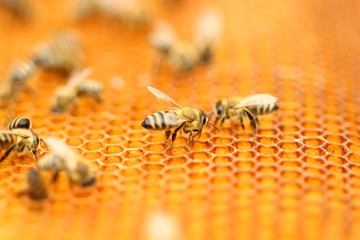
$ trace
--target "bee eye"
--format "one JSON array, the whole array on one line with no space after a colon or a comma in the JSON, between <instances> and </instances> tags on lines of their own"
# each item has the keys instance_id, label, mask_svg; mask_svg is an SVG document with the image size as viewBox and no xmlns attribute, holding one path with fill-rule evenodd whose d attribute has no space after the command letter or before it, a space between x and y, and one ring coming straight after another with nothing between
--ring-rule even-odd
<instances>
[{"instance_id":1,"label":"bee eye","mask_svg":"<svg viewBox=\"0 0 360 240\"><path fill-rule=\"evenodd\" d=\"M201 117L202 126L203 125L207 124L206 123L206 118L203 114Z\"/></svg>"},{"instance_id":2,"label":"bee eye","mask_svg":"<svg viewBox=\"0 0 360 240\"><path fill-rule=\"evenodd\" d=\"M223 111L223 108L220 104L216 106L217 115L222 115Z\"/></svg>"}]
</instances>

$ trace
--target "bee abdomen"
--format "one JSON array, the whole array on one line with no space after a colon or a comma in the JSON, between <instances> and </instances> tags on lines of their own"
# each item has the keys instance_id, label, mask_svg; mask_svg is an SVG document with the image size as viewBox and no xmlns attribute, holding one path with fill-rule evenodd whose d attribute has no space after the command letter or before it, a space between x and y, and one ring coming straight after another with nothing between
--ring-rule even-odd
<instances>
[{"instance_id":1,"label":"bee abdomen","mask_svg":"<svg viewBox=\"0 0 360 240\"><path fill-rule=\"evenodd\" d=\"M12 135L5 133L0 133L0 147L5 148L3 147L8 147L10 145L15 142L15 138L17 138L13 135Z\"/></svg>"},{"instance_id":2,"label":"bee abdomen","mask_svg":"<svg viewBox=\"0 0 360 240\"><path fill-rule=\"evenodd\" d=\"M34 168L30 168L27 175L28 187L28 191L29 197L33 199L38 200L46 198L47 194L46 188L42 178L39 170Z\"/></svg>"},{"instance_id":3,"label":"bee abdomen","mask_svg":"<svg viewBox=\"0 0 360 240\"><path fill-rule=\"evenodd\" d=\"M261 105L256 107L250 110L257 115L259 115L268 114L273 112L279 109L279 107L276 103L272 103L272 104Z\"/></svg>"},{"instance_id":4,"label":"bee abdomen","mask_svg":"<svg viewBox=\"0 0 360 240\"><path fill-rule=\"evenodd\" d=\"M142 127L152 130L164 130L173 127L172 124L171 124L167 122L169 113L169 111L163 111L161 112L157 112L146 117L142 123Z\"/></svg>"},{"instance_id":5,"label":"bee abdomen","mask_svg":"<svg viewBox=\"0 0 360 240\"><path fill-rule=\"evenodd\" d=\"M47 155L47 156L40 159L37 164L39 169L48 171L52 171L57 172L65 169L65 167L63 163L60 158L55 155L51 154L52 155Z\"/></svg>"},{"instance_id":6,"label":"bee abdomen","mask_svg":"<svg viewBox=\"0 0 360 240\"><path fill-rule=\"evenodd\" d=\"M14 129L22 128L26 129L30 129L31 127L31 120L25 117L19 117L13 120L9 123L7 128L11 130Z\"/></svg>"},{"instance_id":7,"label":"bee abdomen","mask_svg":"<svg viewBox=\"0 0 360 240\"><path fill-rule=\"evenodd\" d=\"M78 94L79 96L84 95L88 95L96 98L100 98L100 95L103 89L103 85L100 82L96 81L87 81L80 83L77 87Z\"/></svg>"}]
</instances>

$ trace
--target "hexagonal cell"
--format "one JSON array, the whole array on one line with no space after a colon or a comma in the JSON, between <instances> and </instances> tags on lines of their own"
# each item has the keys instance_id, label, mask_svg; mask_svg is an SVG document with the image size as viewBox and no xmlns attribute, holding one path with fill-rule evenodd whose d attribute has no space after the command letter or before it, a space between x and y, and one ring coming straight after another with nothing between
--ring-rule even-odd
<instances>
[{"instance_id":1,"label":"hexagonal cell","mask_svg":"<svg viewBox=\"0 0 360 240\"><path fill-rule=\"evenodd\" d=\"M144 146L144 149L147 151L154 153L160 153L167 149L168 147L169 146L164 143L155 143L151 144L148 144Z\"/></svg>"},{"instance_id":2,"label":"hexagonal cell","mask_svg":"<svg viewBox=\"0 0 360 240\"><path fill-rule=\"evenodd\" d=\"M203 142L195 141L193 142L188 144L188 147L192 150L198 151L199 150L205 150L203 151L207 150L211 148L211 144L208 142Z\"/></svg>"},{"instance_id":3,"label":"hexagonal cell","mask_svg":"<svg viewBox=\"0 0 360 240\"><path fill-rule=\"evenodd\" d=\"M309 185L310 187L314 187L316 188L324 186L325 182L324 182L323 178L320 178L312 176L306 176L304 179L305 183Z\"/></svg>"},{"instance_id":4,"label":"hexagonal cell","mask_svg":"<svg viewBox=\"0 0 360 240\"><path fill-rule=\"evenodd\" d=\"M137 159L137 158L135 159L125 159L123 163L125 166L135 166L139 165L143 163L142 159Z\"/></svg>"},{"instance_id":5,"label":"hexagonal cell","mask_svg":"<svg viewBox=\"0 0 360 240\"><path fill-rule=\"evenodd\" d=\"M256 144L254 141L245 141L242 140L235 142L234 145L238 150L243 151L248 151L252 149Z\"/></svg>"},{"instance_id":6,"label":"hexagonal cell","mask_svg":"<svg viewBox=\"0 0 360 240\"><path fill-rule=\"evenodd\" d=\"M77 136L82 137L84 135L85 131L84 129L78 128L71 128L67 130L66 131L67 136ZM53 132L52 130L51 132Z\"/></svg>"},{"instance_id":7,"label":"hexagonal cell","mask_svg":"<svg viewBox=\"0 0 360 240\"><path fill-rule=\"evenodd\" d=\"M259 135L264 136L276 136L278 132L275 128L268 129L264 128L260 128L256 133Z\"/></svg>"},{"instance_id":8,"label":"hexagonal cell","mask_svg":"<svg viewBox=\"0 0 360 240\"><path fill-rule=\"evenodd\" d=\"M345 147L339 144L336 144L326 143L323 148L329 153L333 154L334 155L341 156L345 154L346 154L347 150Z\"/></svg>"},{"instance_id":9,"label":"hexagonal cell","mask_svg":"<svg viewBox=\"0 0 360 240\"><path fill-rule=\"evenodd\" d=\"M303 136L306 137L321 137L323 132L319 130L303 130L299 133Z\"/></svg>"},{"instance_id":10,"label":"hexagonal cell","mask_svg":"<svg viewBox=\"0 0 360 240\"><path fill-rule=\"evenodd\" d=\"M255 161L262 164L272 164L276 163L279 159L275 156L263 156L259 155L261 156L256 156Z\"/></svg>"},{"instance_id":11,"label":"hexagonal cell","mask_svg":"<svg viewBox=\"0 0 360 240\"><path fill-rule=\"evenodd\" d=\"M106 134L112 136L123 135L127 134L127 130L125 129L123 128L125 127L120 127L112 126L111 129L107 129L106 132Z\"/></svg>"},{"instance_id":12,"label":"hexagonal cell","mask_svg":"<svg viewBox=\"0 0 360 240\"><path fill-rule=\"evenodd\" d=\"M301 138L300 134L296 133L280 133L282 134L278 134L277 137L280 141L297 141Z\"/></svg>"},{"instance_id":13,"label":"hexagonal cell","mask_svg":"<svg viewBox=\"0 0 360 240\"><path fill-rule=\"evenodd\" d=\"M293 160L281 160L283 161L279 162L279 166L283 167L281 168L286 168L290 169L294 168L295 169L300 169L302 165L303 164L299 161Z\"/></svg>"},{"instance_id":14,"label":"hexagonal cell","mask_svg":"<svg viewBox=\"0 0 360 240\"><path fill-rule=\"evenodd\" d=\"M123 144L125 148L140 148L144 146L146 144L145 141L141 140L128 140L123 143Z\"/></svg>"},{"instance_id":15,"label":"hexagonal cell","mask_svg":"<svg viewBox=\"0 0 360 240\"><path fill-rule=\"evenodd\" d=\"M256 168L256 172L258 173L265 174L275 174L277 172L277 168L274 166L260 166Z\"/></svg>"},{"instance_id":16,"label":"hexagonal cell","mask_svg":"<svg viewBox=\"0 0 360 240\"><path fill-rule=\"evenodd\" d=\"M316 176L321 177L325 176L325 171L323 169L316 167L308 166L304 168L304 174L306 174L306 176Z\"/></svg>"},{"instance_id":17,"label":"hexagonal cell","mask_svg":"<svg viewBox=\"0 0 360 240\"><path fill-rule=\"evenodd\" d=\"M225 137L214 137L210 139L210 142L215 145L219 146L224 145L229 145L235 141L236 140L232 137L227 137L223 136Z\"/></svg>"},{"instance_id":18,"label":"hexagonal cell","mask_svg":"<svg viewBox=\"0 0 360 240\"><path fill-rule=\"evenodd\" d=\"M305 120L305 122L304 120L301 124L303 128L310 129L317 129L321 128L321 124L320 124L317 122L310 122Z\"/></svg>"},{"instance_id":19,"label":"hexagonal cell","mask_svg":"<svg viewBox=\"0 0 360 240\"><path fill-rule=\"evenodd\" d=\"M285 180L285 179L288 180L295 180L295 181L299 179L301 179L302 173L301 175L301 171L295 170L285 169L281 171L281 178Z\"/></svg>"},{"instance_id":20,"label":"hexagonal cell","mask_svg":"<svg viewBox=\"0 0 360 240\"><path fill-rule=\"evenodd\" d=\"M172 157L165 161L165 164L168 166L181 166L187 163L188 161L189 160L185 157L178 156L176 157Z\"/></svg>"},{"instance_id":21,"label":"hexagonal cell","mask_svg":"<svg viewBox=\"0 0 360 240\"><path fill-rule=\"evenodd\" d=\"M228 174L232 172L232 171L231 167L227 166L215 166L217 167L213 167L209 170L214 173L216 174L214 175L223 174Z\"/></svg>"},{"instance_id":22,"label":"hexagonal cell","mask_svg":"<svg viewBox=\"0 0 360 240\"><path fill-rule=\"evenodd\" d=\"M98 140L96 141L102 140L105 136L105 134L101 132L91 132L84 135L85 140L86 139L89 140Z\"/></svg>"},{"instance_id":23,"label":"hexagonal cell","mask_svg":"<svg viewBox=\"0 0 360 240\"><path fill-rule=\"evenodd\" d=\"M359 135L347 134L346 136L351 142L356 144L360 144L360 137Z\"/></svg>"},{"instance_id":24,"label":"hexagonal cell","mask_svg":"<svg viewBox=\"0 0 360 240\"><path fill-rule=\"evenodd\" d=\"M207 170L209 166L209 164L205 162L192 162L188 164L187 163L187 167L189 167L189 169L194 171L194 170L198 171L199 170Z\"/></svg>"},{"instance_id":25,"label":"hexagonal cell","mask_svg":"<svg viewBox=\"0 0 360 240\"><path fill-rule=\"evenodd\" d=\"M206 161L211 159L212 158L211 154L210 154L206 152L194 152L189 154L190 159L192 159L194 161Z\"/></svg>"},{"instance_id":26,"label":"hexagonal cell","mask_svg":"<svg viewBox=\"0 0 360 240\"><path fill-rule=\"evenodd\" d=\"M241 161L236 161L234 164L234 166L240 170L254 170L255 166L255 161L243 160Z\"/></svg>"},{"instance_id":27,"label":"hexagonal cell","mask_svg":"<svg viewBox=\"0 0 360 240\"><path fill-rule=\"evenodd\" d=\"M232 162L232 158L227 156L217 156L215 157L214 157L212 161L213 161L214 164L219 165L227 165L231 163Z\"/></svg>"},{"instance_id":28,"label":"hexagonal cell","mask_svg":"<svg viewBox=\"0 0 360 240\"><path fill-rule=\"evenodd\" d=\"M104 156L101 160L103 163L108 164L122 163L123 160L121 156Z\"/></svg>"},{"instance_id":29,"label":"hexagonal cell","mask_svg":"<svg viewBox=\"0 0 360 240\"><path fill-rule=\"evenodd\" d=\"M166 167L162 164L144 164L142 165L142 169L143 169L148 172L159 172L161 171Z\"/></svg>"},{"instance_id":30,"label":"hexagonal cell","mask_svg":"<svg viewBox=\"0 0 360 240\"><path fill-rule=\"evenodd\" d=\"M326 156L326 160L329 162L342 165L346 164L347 162L346 158L343 158L345 157L329 154Z\"/></svg>"},{"instance_id":31,"label":"hexagonal cell","mask_svg":"<svg viewBox=\"0 0 360 240\"><path fill-rule=\"evenodd\" d=\"M135 168L129 168L131 167L127 168L121 170L121 174L122 176L127 178L127 177L131 178L129 177L137 177L141 176L141 172L143 172L139 169Z\"/></svg>"},{"instance_id":32,"label":"hexagonal cell","mask_svg":"<svg viewBox=\"0 0 360 240\"><path fill-rule=\"evenodd\" d=\"M191 172L189 175L189 176L193 182L194 181L199 180L204 181L209 179L209 173L205 171L200 171L202 172ZM197 170L198 170L196 166L194 169Z\"/></svg>"},{"instance_id":33,"label":"hexagonal cell","mask_svg":"<svg viewBox=\"0 0 360 240\"><path fill-rule=\"evenodd\" d=\"M299 118L297 116L291 115L287 115L289 116L281 116L279 120L284 124L289 125L299 122Z\"/></svg>"},{"instance_id":34,"label":"hexagonal cell","mask_svg":"<svg viewBox=\"0 0 360 240\"><path fill-rule=\"evenodd\" d=\"M356 164L360 164L360 154L351 153L346 156L349 161Z\"/></svg>"},{"instance_id":35,"label":"hexagonal cell","mask_svg":"<svg viewBox=\"0 0 360 240\"><path fill-rule=\"evenodd\" d=\"M323 149L319 148L315 148L304 146L305 147L301 148L301 151L305 154L312 157L320 157L325 155L325 151Z\"/></svg>"},{"instance_id":36,"label":"hexagonal cell","mask_svg":"<svg viewBox=\"0 0 360 240\"><path fill-rule=\"evenodd\" d=\"M214 186L215 189L216 187L225 185L228 186L231 184L231 178L226 176L219 176L217 175L210 180L210 181ZM221 173L225 173L223 172L218 172Z\"/></svg>"},{"instance_id":37,"label":"hexagonal cell","mask_svg":"<svg viewBox=\"0 0 360 240\"><path fill-rule=\"evenodd\" d=\"M123 152L122 151L122 156L124 156L126 158L135 158L140 157L144 155L144 150L140 149L128 149Z\"/></svg>"},{"instance_id":38,"label":"hexagonal cell","mask_svg":"<svg viewBox=\"0 0 360 240\"><path fill-rule=\"evenodd\" d=\"M87 141L81 146L85 149L89 151L93 151L100 150L103 146L103 144L101 142L97 141Z\"/></svg>"},{"instance_id":39,"label":"hexagonal cell","mask_svg":"<svg viewBox=\"0 0 360 240\"><path fill-rule=\"evenodd\" d=\"M102 150L103 153L108 154L118 154L122 152L123 152L124 148L122 146L118 145L106 145Z\"/></svg>"},{"instance_id":40,"label":"hexagonal cell","mask_svg":"<svg viewBox=\"0 0 360 240\"><path fill-rule=\"evenodd\" d=\"M302 159L302 162L304 162L308 165L313 167L315 167L313 166L318 167L322 166L326 164L326 162L323 158L315 157L304 156Z\"/></svg>"},{"instance_id":41,"label":"hexagonal cell","mask_svg":"<svg viewBox=\"0 0 360 240\"><path fill-rule=\"evenodd\" d=\"M348 172L347 168L343 166L331 164L327 165L326 167L328 170L328 172L339 173L343 174Z\"/></svg>"},{"instance_id":42,"label":"hexagonal cell","mask_svg":"<svg viewBox=\"0 0 360 240\"><path fill-rule=\"evenodd\" d=\"M311 147L318 147L324 144L324 140L320 137L306 137L308 138L304 138L303 141L304 144Z\"/></svg>"},{"instance_id":43,"label":"hexagonal cell","mask_svg":"<svg viewBox=\"0 0 360 240\"><path fill-rule=\"evenodd\" d=\"M344 143L348 140L342 135L338 134L325 134L324 137L328 142L333 143L337 143L339 144Z\"/></svg>"},{"instance_id":44,"label":"hexagonal cell","mask_svg":"<svg viewBox=\"0 0 360 240\"><path fill-rule=\"evenodd\" d=\"M186 154L191 151L185 146L180 147L174 146L173 147L169 147L166 151L167 154L173 156L185 155Z\"/></svg>"},{"instance_id":45,"label":"hexagonal cell","mask_svg":"<svg viewBox=\"0 0 360 240\"><path fill-rule=\"evenodd\" d=\"M260 176L256 178L257 183L255 187L258 189L262 189L266 191L270 191L270 192L274 193L274 191L273 189L277 187L278 183L278 181L276 177L269 175L271 176L264 175L266 176Z\"/></svg>"},{"instance_id":46,"label":"hexagonal cell","mask_svg":"<svg viewBox=\"0 0 360 240\"><path fill-rule=\"evenodd\" d=\"M165 172L164 170L165 175L179 175L184 176L187 172L187 170L186 169L182 167L177 167L179 168L170 168L172 169L165 168Z\"/></svg>"},{"instance_id":47,"label":"hexagonal cell","mask_svg":"<svg viewBox=\"0 0 360 240\"><path fill-rule=\"evenodd\" d=\"M279 148L276 146L266 146L260 145L255 148L255 150L259 153L263 155L272 156L273 156L279 152Z\"/></svg>"},{"instance_id":48,"label":"hexagonal cell","mask_svg":"<svg viewBox=\"0 0 360 240\"><path fill-rule=\"evenodd\" d=\"M162 154L154 153L149 153L147 154L143 157L144 161L155 163L161 162L162 161L167 158Z\"/></svg>"},{"instance_id":49,"label":"hexagonal cell","mask_svg":"<svg viewBox=\"0 0 360 240\"><path fill-rule=\"evenodd\" d=\"M296 133L300 131L300 127L298 125L294 124L290 125L283 125L279 126L280 131L283 133Z\"/></svg>"},{"instance_id":50,"label":"hexagonal cell","mask_svg":"<svg viewBox=\"0 0 360 240\"><path fill-rule=\"evenodd\" d=\"M302 147L304 145L300 142L296 141L283 141L279 143L278 144L278 145L281 149L289 151L294 151Z\"/></svg>"},{"instance_id":51,"label":"hexagonal cell","mask_svg":"<svg viewBox=\"0 0 360 240\"><path fill-rule=\"evenodd\" d=\"M266 146L270 146L275 145L278 141L278 139L274 137L258 136L256 136L255 139L255 141L261 144Z\"/></svg>"},{"instance_id":52,"label":"hexagonal cell","mask_svg":"<svg viewBox=\"0 0 360 240\"><path fill-rule=\"evenodd\" d=\"M107 136L102 139L102 142L105 144L119 144L125 141L125 137L123 136L122 136L116 135L118 136Z\"/></svg>"},{"instance_id":53,"label":"hexagonal cell","mask_svg":"<svg viewBox=\"0 0 360 240\"><path fill-rule=\"evenodd\" d=\"M241 152L239 151L234 153L234 155L236 159L254 159L255 155L256 157L256 152L252 150L250 151L245 152Z\"/></svg>"},{"instance_id":54,"label":"hexagonal cell","mask_svg":"<svg viewBox=\"0 0 360 240\"><path fill-rule=\"evenodd\" d=\"M360 154L360 144L357 144L351 143L350 142L346 144L349 150L354 153L356 154Z\"/></svg>"},{"instance_id":55,"label":"hexagonal cell","mask_svg":"<svg viewBox=\"0 0 360 240\"><path fill-rule=\"evenodd\" d=\"M231 146L217 146L213 147L210 151L216 155L224 155L231 154L235 149Z\"/></svg>"},{"instance_id":56,"label":"hexagonal cell","mask_svg":"<svg viewBox=\"0 0 360 240\"><path fill-rule=\"evenodd\" d=\"M84 141L85 140L81 137L67 137L66 139L66 143L70 146L80 146Z\"/></svg>"},{"instance_id":57,"label":"hexagonal cell","mask_svg":"<svg viewBox=\"0 0 360 240\"><path fill-rule=\"evenodd\" d=\"M96 160L101 158L102 157L102 153L98 151L85 151L83 155L84 158L90 160Z\"/></svg>"}]
</instances>

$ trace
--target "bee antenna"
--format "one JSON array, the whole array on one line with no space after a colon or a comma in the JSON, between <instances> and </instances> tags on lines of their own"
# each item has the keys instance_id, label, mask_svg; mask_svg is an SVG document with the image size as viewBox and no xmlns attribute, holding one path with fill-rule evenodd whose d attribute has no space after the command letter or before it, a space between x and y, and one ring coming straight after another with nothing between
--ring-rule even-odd
<instances>
[{"instance_id":1,"label":"bee antenna","mask_svg":"<svg viewBox=\"0 0 360 240\"><path fill-rule=\"evenodd\" d=\"M213 123L209 122L206 122L209 124L213 127L219 132L220 132L220 129L216 127Z\"/></svg>"}]
</instances>

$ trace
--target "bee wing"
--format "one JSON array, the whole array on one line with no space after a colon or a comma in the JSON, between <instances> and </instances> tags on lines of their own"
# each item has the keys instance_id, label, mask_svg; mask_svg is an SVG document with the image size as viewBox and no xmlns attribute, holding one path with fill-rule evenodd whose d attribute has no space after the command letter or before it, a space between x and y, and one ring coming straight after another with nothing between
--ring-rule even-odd
<instances>
[{"instance_id":1,"label":"bee wing","mask_svg":"<svg viewBox=\"0 0 360 240\"><path fill-rule=\"evenodd\" d=\"M93 72L93 69L89 67L87 68L86 68L73 74L70 78L68 83L67 86L71 87L69 88L73 87L77 86L77 85L87 79L89 75Z\"/></svg>"},{"instance_id":2,"label":"bee wing","mask_svg":"<svg viewBox=\"0 0 360 240\"><path fill-rule=\"evenodd\" d=\"M46 142L49 147L50 146L52 153L59 156L64 160L67 165L72 164L73 164L74 161L72 160L76 160L78 159L78 155L66 144L61 140L57 138L53 137L50 137L46 139Z\"/></svg>"},{"instance_id":3,"label":"bee wing","mask_svg":"<svg viewBox=\"0 0 360 240\"><path fill-rule=\"evenodd\" d=\"M174 100L166 94L163 92L153 87L149 86L147 86L148 90L159 99L166 102L174 104L176 107L181 108L183 107Z\"/></svg>"},{"instance_id":4,"label":"bee wing","mask_svg":"<svg viewBox=\"0 0 360 240\"><path fill-rule=\"evenodd\" d=\"M195 32L195 42L197 46L207 45L211 45L215 43L219 37L220 35L222 22L221 20L221 16L219 12L213 9L212 9L203 13L199 18L196 25Z\"/></svg>"},{"instance_id":5,"label":"bee wing","mask_svg":"<svg viewBox=\"0 0 360 240\"><path fill-rule=\"evenodd\" d=\"M233 107L235 109L245 107L262 105L267 104L271 104L276 102L277 100L277 98L271 95L267 94L255 94L257 95L253 95L242 100L240 103Z\"/></svg>"}]
</instances>

